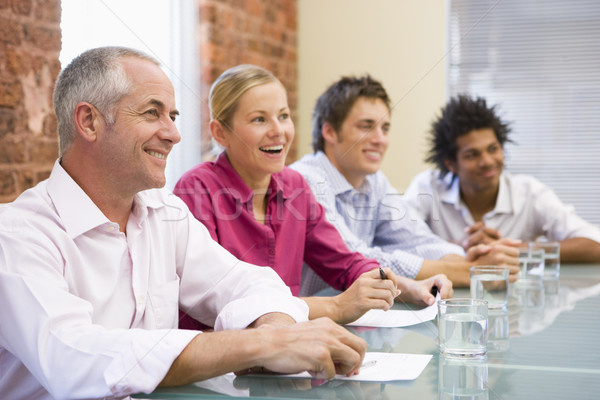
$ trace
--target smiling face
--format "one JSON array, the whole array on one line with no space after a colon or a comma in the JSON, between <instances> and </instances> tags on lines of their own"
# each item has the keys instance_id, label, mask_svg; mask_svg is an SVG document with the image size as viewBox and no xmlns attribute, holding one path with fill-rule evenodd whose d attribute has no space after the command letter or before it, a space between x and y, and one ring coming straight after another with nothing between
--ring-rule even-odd
<instances>
[{"instance_id":1,"label":"smiling face","mask_svg":"<svg viewBox=\"0 0 600 400\"><path fill-rule=\"evenodd\" d=\"M501 144L499 143L493 130L489 128L474 130L457 138L456 141L457 150L456 155L456 161L446 160L446 166L453 173L458 176L462 193L475 194L485 192L495 191L498 189L500 176L504 165L504 154Z\"/></svg>"},{"instance_id":2,"label":"smiling face","mask_svg":"<svg viewBox=\"0 0 600 400\"><path fill-rule=\"evenodd\" d=\"M354 187L360 187L367 175L372 174L378 171L389 144L390 114L386 104L380 99L374 98L359 97L355 102L338 132L333 132L331 125L325 124L323 128L323 136L325 140L325 152L331 162Z\"/></svg>"},{"instance_id":3,"label":"smiling face","mask_svg":"<svg viewBox=\"0 0 600 400\"><path fill-rule=\"evenodd\" d=\"M165 175L166 159L174 144L180 142L180 136L174 122L178 112L175 107L174 92L171 82L158 66L148 61L126 56L121 62L132 84L130 92L121 98L115 108L114 123L107 126L98 138L98 154L103 172L112 178L115 189L124 194L135 193L141 190L165 186Z\"/></svg>"},{"instance_id":4,"label":"smiling face","mask_svg":"<svg viewBox=\"0 0 600 400\"><path fill-rule=\"evenodd\" d=\"M271 174L280 172L285 165L286 157L293 140L295 132L288 105L286 92L279 82L274 81L251 88L240 97L235 111L231 119L231 130L227 128L217 121L212 121L213 136L224 147L229 160L233 167L244 180L252 189L265 188L269 183Z\"/></svg>"}]
</instances>

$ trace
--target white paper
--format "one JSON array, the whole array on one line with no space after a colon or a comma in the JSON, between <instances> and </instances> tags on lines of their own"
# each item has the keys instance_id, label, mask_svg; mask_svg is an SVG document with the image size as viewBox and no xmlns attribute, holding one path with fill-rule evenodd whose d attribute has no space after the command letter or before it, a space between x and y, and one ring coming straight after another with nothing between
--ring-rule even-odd
<instances>
[{"instance_id":1,"label":"white paper","mask_svg":"<svg viewBox=\"0 0 600 400\"><path fill-rule=\"evenodd\" d=\"M394 353L366 352L363 363L364 367L361 368L359 374L353 376L347 377L343 375L337 375L332 379L339 380L362 381L372 381L377 382L401 380L414 380L420 375L431 359L432 355ZM311 375L307 372L289 375L274 375L284 377L311 378Z\"/></svg>"},{"instance_id":2,"label":"white paper","mask_svg":"<svg viewBox=\"0 0 600 400\"><path fill-rule=\"evenodd\" d=\"M437 301L432 305L419 310L399 310L393 309L386 311L375 309L370 310L357 320L346 325L353 326L376 327L392 328L393 327L403 327L413 325L432 320L436 317L437 313ZM439 299L439 294L436 299Z\"/></svg>"}]
</instances>

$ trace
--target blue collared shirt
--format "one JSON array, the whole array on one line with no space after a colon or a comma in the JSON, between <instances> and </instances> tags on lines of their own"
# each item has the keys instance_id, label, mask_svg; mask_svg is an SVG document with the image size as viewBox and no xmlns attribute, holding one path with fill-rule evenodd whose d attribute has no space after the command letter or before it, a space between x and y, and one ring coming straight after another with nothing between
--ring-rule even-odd
<instances>
[{"instance_id":1,"label":"blue collared shirt","mask_svg":"<svg viewBox=\"0 0 600 400\"><path fill-rule=\"evenodd\" d=\"M383 267L389 267L397 274L413 278L417 275L425 259L437 260L449 254L465 255L461 247L447 242L432 233L424 221L405 204L403 198L393 187L381 171L368 176L361 187L355 189L328 159L322 151L305 156L290 167L301 173L309 184L318 201L325 207L327 219L334 224L351 250L358 251L367 257L376 259ZM304 271L302 286L308 285L308 271ZM316 283L313 289L302 290L301 294L306 295L317 288Z\"/></svg>"}]
</instances>

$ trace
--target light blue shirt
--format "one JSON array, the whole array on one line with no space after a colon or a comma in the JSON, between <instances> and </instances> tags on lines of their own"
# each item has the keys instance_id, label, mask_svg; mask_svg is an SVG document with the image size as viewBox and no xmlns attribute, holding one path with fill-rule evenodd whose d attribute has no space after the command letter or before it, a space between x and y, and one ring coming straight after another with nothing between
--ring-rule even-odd
<instances>
[{"instance_id":1,"label":"light blue shirt","mask_svg":"<svg viewBox=\"0 0 600 400\"><path fill-rule=\"evenodd\" d=\"M367 257L376 259L384 267L389 267L397 274L412 278L418 274L424 259L437 260L449 254L464 256L464 251L460 246L447 242L434 234L423 220L406 205L401 195L393 187L381 171L366 177L362 186L356 189L351 185L329 160L322 151L305 156L290 167L301 173L307 181L318 201L324 206L327 218L338 230L349 248L362 254ZM322 288L315 281L319 278L305 267L300 295L310 295Z\"/></svg>"}]
</instances>

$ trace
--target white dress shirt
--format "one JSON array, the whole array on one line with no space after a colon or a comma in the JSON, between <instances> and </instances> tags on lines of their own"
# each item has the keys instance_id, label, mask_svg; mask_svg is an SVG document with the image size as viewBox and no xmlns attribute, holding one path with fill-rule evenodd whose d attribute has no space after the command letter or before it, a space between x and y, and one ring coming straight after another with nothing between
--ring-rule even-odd
<instances>
[{"instance_id":1,"label":"white dress shirt","mask_svg":"<svg viewBox=\"0 0 600 400\"><path fill-rule=\"evenodd\" d=\"M109 221L57 162L48 180L25 192L16 201L0 209L0 395L2 399L44 399L120 397L139 392L152 392L164 377L174 360L198 332L177 330L179 305L204 323L217 329L242 329L264 313L285 312L300 322L308 318L308 308L304 302L291 296L290 291L270 268L261 268L239 261L212 240L204 226L193 217L180 199L164 190L147 190L136 195L125 234L120 232L118 225Z\"/></svg>"},{"instance_id":2,"label":"white dress shirt","mask_svg":"<svg viewBox=\"0 0 600 400\"><path fill-rule=\"evenodd\" d=\"M417 275L425 259L437 260L448 254L464 255L463 249L456 245L449 243L433 234L426 224L404 204L402 197L390 183L381 171L367 176L362 186L356 190L329 160L325 154L321 151L305 156L290 166L302 174L309 184L316 198L325 207L327 219L335 226L350 249L362 253L365 257L374 258L384 267L389 267L397 274L413 278ZM307 268L303 270L301 295L309 295L324 287L319 277Z\"/></svg>"},{"instance_id":3,"label":"white dress shirt","mask_svg":"<svg viewBox=\"0 0 600 400\"><path fill-rule=\"evenodd\" d=\"M553 190L532 176L526 175L512 175L506 171L501 174L497 201L494 209L484 215L482 219L486 226L496 229L504 236L530 242L542 236L552 241L560 241L570 238L581 237L600 242L600 229L584 220L576 214L573 207L562 203ZM465 229L475 222L466 205L461 198L458 178L451 182L452 174L450 173L440 180L438 170L428 170L417 175L405 193L406 200L420 215L437 235L451 241L460 242L466 238Z\"/></svg>"}]
</instances>

